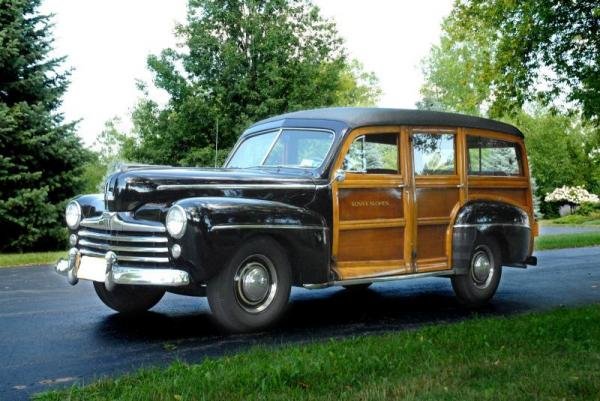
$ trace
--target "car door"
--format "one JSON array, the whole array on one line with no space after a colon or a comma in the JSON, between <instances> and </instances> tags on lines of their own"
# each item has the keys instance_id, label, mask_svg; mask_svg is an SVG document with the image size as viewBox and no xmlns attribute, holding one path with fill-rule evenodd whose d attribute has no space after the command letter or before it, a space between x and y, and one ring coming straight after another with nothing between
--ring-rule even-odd
<instances>
[{"instance_id":1,"label":"car door","mask_svg":"<svg viewBox=\"0 0 600 401\"><path fill-rule=\"evenodd\" d=\"M416 272L424 272L450 269L452 218L466 198L462 165L464 158L464 146L460 145L464 137L458 135L460 130L456 129L414 128L410 130L410 141L412 152L413 193L415 207L413 213L416 243L414 250L414 267Z\"/></svg>"},{"instance_id":2,"label":"car door","mask_svg":"<svg viewBox=\"0 0 600 401\"><path fill-rule=\"evenodd\" d=\"M346 174L342 182L334 182L333 189L334 231L333 248L334 266L340 278L345 279L407 273L411 270L410 261L406 260L405 244L406 206L403 195L404 181L402 163L400 155L401 130L398 126L387 128L362 128L352 131L346 139L334 168L341 170Z\"/></svg>"}]
</instances>

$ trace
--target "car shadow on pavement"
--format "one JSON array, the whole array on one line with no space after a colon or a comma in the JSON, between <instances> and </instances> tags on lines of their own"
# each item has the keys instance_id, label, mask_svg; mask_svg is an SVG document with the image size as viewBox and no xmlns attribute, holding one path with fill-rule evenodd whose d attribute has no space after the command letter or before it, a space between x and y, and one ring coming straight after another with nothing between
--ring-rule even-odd
<instances>
[{"instance_id":1,"label":"car shadow on pavement","mask_svg":"<svg viewBox=\"0 0 600 401\"><path fill-rule=\"evenodd\" d=\"M268 331L245 334L229 334L222 330L212 318L208 310L168 313L149 312L135 316L112 314L98 322L96 336L110 344L120 341L127 343L136 342L149 342L210 343L220 340L256 344L276 342L301 342L313 339L359 335L368 333L404 330L430 324L454 322L478 316L485 316L509 313L514 309L515 305L503 305L501 301L493 301L485 307L475 310L468 309L460 305L449 289L404 292L393 289L376 287L358 293L341 289L329 289L324 292L301 291L292 297L288 311L277 325Z\"/></svg>"}]
</instances>

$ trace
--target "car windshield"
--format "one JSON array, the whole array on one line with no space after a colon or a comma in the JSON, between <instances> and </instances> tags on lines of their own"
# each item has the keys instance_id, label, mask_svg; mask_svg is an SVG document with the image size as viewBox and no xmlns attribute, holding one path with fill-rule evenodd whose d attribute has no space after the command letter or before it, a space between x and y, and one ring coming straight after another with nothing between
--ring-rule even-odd
<instances>
[{"instance_id":1,"label":"car windshield","mask_svg":"<svg viewBox=\"0 0 600 401\"><path fill-rule=\"evenodd\" d=\"M328 131L301 129L285 129L272 131L250 136L241 143L230 158L226 167L232 168L269 167L315 168L321 166L334 140L334 134Z\"/></svg>"}]
</instances>

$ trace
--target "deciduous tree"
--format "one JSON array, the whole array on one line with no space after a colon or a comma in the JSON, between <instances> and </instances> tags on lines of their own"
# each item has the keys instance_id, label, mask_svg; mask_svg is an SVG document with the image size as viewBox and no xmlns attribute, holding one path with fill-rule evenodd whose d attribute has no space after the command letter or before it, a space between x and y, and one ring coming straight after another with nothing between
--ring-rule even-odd
<instances>
[{"instance_id":1,"label":"deciduous tree","mask_svg":"<svg viewBox=\"0 0 600 401\"><path fill-rule=\"evenodd\" d=\"M165 50L148 58L148 65L154 76L154 84L169 94L169 102L163 106L152 100L145 94L133 113L134 134L122 142L123 157L130 160L163 164L187 164L212 165L214 161L214 148L217 125L219 134L219 147L226 148L232 146L241 132L253 122L268 116L298 109L334 105L366 105L374 103L380 92L374 75L364 71L360 64L349 60L334 24L321 16L318 8L309 0L189 0L187 22L177 27L176 34L181 43L178 48Z\"/></svg>"}]
</instances>

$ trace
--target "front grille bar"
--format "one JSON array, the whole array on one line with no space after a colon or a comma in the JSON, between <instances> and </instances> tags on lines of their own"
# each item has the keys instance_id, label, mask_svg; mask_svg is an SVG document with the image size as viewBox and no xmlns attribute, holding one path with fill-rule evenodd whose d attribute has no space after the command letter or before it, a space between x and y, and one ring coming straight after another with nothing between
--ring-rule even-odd
<instances>
[{"instance_id":1,"label":"front grille bar","mask_svg":"<svg viewBox=\"0 0 600 401\"><path fill-rule=\"evenodd\" d=\"M167 243L168 241L166 237L148 236L131 236L115 234L115 235L84 230L79 231L79 236L81 237L104 240L119 242L125 242L148 243Z\"/></svg>"},{"instance_id":2,"label":"front grille bar","mask_svg":"<svg viewBox=\"0 0 600 401\"><path fill-rule=\"evenodd\" d=\"M117 255L117 261L125 261L147 263L168 263L170 258L166 257L153 257L133 256L129 256ZM99 257L105 257L105 253L93 251L88 249L83 248L79 250L83 256L84 255Z\"/></svg>"},{"instance_id":3,"label":"front grille bar","mask_svg":"<svg viewBox=\"0 0 600 401\"><path fill-rule=\"evenodd\" d=\"M167 253L169 248L155 247L147 247L125 246L113 245L109 244L93 242L83 239L79 241L80 246L95 248L110 251L108 250L117 251L129 252L148 253Z\"/></svg>"},{"instance_id":4,"label":"front grille bar","mask_svg":"<svg viewBox=\"0 0 600 401\"><path fill-rule=\"evenodd\" d=\"M165 226L157 222L145 222L144 224L128 222L121 220L115 212L105 212L104 214L98 217L83 219L80 224L83 227L102 230L121 231L140 232L165 233L166 230Z\"/></svg>"},{"instance_id":5,"label":"front grille bar","mask_svg":"<svg viewBox=\"0 0 600 401\"><path fill-rule=\"evenodd\" d=\"M104 212L101 216L83 219L80 224L81 228L78 233L79 238L78 243L81 254L90 256L103 257L110 251L115 253L118 262L129 262L159 264L168 264L170 260L165 226L159 222L149 221L138 222L127 216L123 216L124 220L115 212Z\"/></svg>"}]
</instances>

